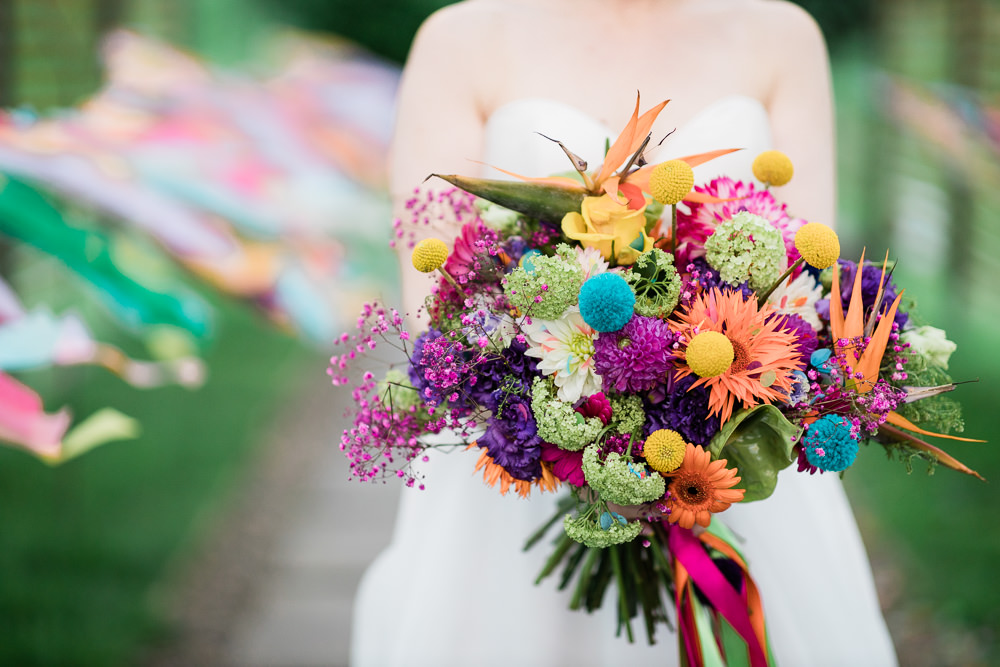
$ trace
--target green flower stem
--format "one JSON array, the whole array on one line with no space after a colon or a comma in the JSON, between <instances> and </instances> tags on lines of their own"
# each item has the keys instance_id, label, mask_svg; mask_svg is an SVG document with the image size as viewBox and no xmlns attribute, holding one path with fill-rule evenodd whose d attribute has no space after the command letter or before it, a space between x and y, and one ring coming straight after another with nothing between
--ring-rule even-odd
<instances>
[{"instance_id":1,"label":"green flower stem","mask_svg":"<svg viewBox=\"0 0 1000 667\"><path fill-rule=\"evenodd\" d=\"M569 607L572 611L580 609L587 594L601 554L601 549L587 547L587 554L580 572L578 582L570 601Z\"/></svg>"},{"instance_id":2,"label":"green flower stem","mask_svg":"<svg viewBox=\"0 0 1000 667\"><path fill-rule=\"evenodd\" d=\"M627 637L630 643L634 642L634 638L629 614L624 575L619 553L617 547L610 547L609 552L612 566L618 587L619 597L619 606L618 610L619 618L619 633L622 625L625 625Z\"/></svg>"},{"instance_id":3,"label":"green flower stem","mask_svg":"<svg viewBox=\"0 0 1000 667\"><path fill-rule=\"evenodd\" d=\"M465 292L448 272L442 266L437 269L445 278L460 294L464 294Z\"/></svg>"},{"instance_id":4,"label":"green flower stem","mask_svg":"<svg viewBox=\"0 0 1000 667\"><path fill-rule=\"evenodd\" d=\"M566 534L562 534L558 542L555 550L546 562L542 570L536 579L535 584L537 585L552 573L561 561L568 551L576 542Z\"/></svg>"},{"instance_id":5,"label":"green flower stem","mask_svg":"<svg viewBox=\"0 0 1000 667\"><path fill-rule=\"evenodd\" d=\"M758 296L758 309L766 303L768 298L774 291L780 285L788 278L795 269L803 264L804 260L800 255L793 263L771 286L768 290L761 295Z\"/></svg>"},{"instance_id":6,"label":"green flower stem","mask_svg":"<svg viewBox=\"0 0 1000 667\"><path fill-rule=\"evenodd\" d=\"M672 203L671 208L671 254L676 256L677 244L677 205Z\"/></svg>"}]
</instances>

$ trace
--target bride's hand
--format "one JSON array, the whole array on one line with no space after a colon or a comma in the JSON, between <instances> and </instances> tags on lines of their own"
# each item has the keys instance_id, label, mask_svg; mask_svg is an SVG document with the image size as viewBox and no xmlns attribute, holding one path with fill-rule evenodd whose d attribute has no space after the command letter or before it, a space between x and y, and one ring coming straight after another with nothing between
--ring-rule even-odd
<instances>
[{"instance_id":1,"label":"bride's hand","mask_svg":"<svg viewBox=\"0 0 1000 667\"><path fill-rule=\"evenodd\" d=\"M609 511L614 512L623 516L629 521L639 520L660 519L666 516L659 508L663 503L656 501L637 505L633 505L623 506L608 502L607 504Z\"/></svg>"}]
</instances>

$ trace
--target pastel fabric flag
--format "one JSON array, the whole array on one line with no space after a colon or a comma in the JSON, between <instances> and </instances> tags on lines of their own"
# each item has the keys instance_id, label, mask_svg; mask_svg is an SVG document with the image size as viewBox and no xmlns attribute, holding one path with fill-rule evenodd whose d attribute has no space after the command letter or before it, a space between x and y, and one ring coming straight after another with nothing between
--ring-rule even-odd
<instances>
[{"instance_id":1,"label":"pastel fabric flag","mask_svg":"<svg viewBox=\"0 0 1000 667\"><path fill-rule=\"evenodd\" d=\"M183 328L198 336L208 335L211 315L207 303L179 284L170 285L170 290L160 291L149 288L121 270L115 261L113 245L105 234L69 226L60 212L37 191L26 183L13 178L0 176L0 233L28 244L59 259L71 269L96 287L109 305L116 309L127 322L136 326L152 324L169 324Z\"/></svg>"},{"instance_id":2,"label":"pastel fabric flag","mask_svg":"<svg viewBox=\"0 0 1000 667\"><path fill-rule=\"evenodd\" d=\"M0 443L21 447L50 464L62 463L107 442L138 437L139 431L138 422L112 408L105 408L93 414L67 433L71 422L70 414L65 408L54 413L45 412L41 399L35 392L8 375L0 372Z\"/></svg>"}]
</instances>

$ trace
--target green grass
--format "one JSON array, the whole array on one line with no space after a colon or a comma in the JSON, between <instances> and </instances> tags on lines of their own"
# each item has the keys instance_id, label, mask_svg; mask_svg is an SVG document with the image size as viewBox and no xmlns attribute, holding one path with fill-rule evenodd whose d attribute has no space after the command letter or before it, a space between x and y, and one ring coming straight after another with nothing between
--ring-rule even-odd
<instances>
[{"instance_id":1,"label":"green grass","mask_svg":"<svg viewBox=\"0 0 1000 667\"><path fill-rule=\"evenodd\" d=\"M303 373L322 372L318 356L239 306L223 307L219 336L205 359L213 374L198 392L173 387L138 392L100 369L60 369L57 386L46 391L50 410L66 401L81 417L107 404L140 419L144 433L139 440L112 443L57 468L50 468L22 452L0 447L0 665L112 665L129 663L135 649L164 630L152 592L170 560L202 538L200 518L211 512L232 488L265 427L283 405L284 394Z\"/></svg>"}]
</instances>

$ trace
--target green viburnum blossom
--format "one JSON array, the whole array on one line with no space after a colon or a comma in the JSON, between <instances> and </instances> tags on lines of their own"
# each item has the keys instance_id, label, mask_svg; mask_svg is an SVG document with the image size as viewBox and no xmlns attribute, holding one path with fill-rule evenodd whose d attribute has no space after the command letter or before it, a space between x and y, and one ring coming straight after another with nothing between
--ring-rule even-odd
<instances>
[{"instance_id":1,"label":"green viburnum blossom","mask_svg":"<svg viewBox=\"0 0 1000 667\"><path fill-rule=\"evenodd\" d=\"M777 280L787 263L786 253L781 234L772 224L763 217L744 211L718 225L712 235L705 242L706 259L710 266L719 272L722 280L732 285L748 282L751 288L758 291L767 289Z\"/></svg>"},{"instance_id":2,"label":"green viburnum blossom","mask_svg":"<svg viewBox=\"0 0 1000 667\"><path fill-rule=\"evenodd\" d=\"M578 295L584 279L584 274L573 248L565 244L560 244L557 248L557 254L553 256L536 256L532 258L532 267L530 271L522 267L517 268L505 277L503 283L504 290L512 305L522 313L538 319L554 320L560 318L567 309L577 303Z\"/></svg>"},{"instance_id":3,"label":"green viburnum blossom","mask_svg":"<svg viewBox=\"0 0 1000 667\"><path fill-rule=\"evenodd\" d=\"M474 205L478 211L481 219L488 225L493 228L505 233L507 235L515 233L518 229L518 225L521 215L517 212L481 198L475 201Z\"/></svg>"},{"instance_id":4,"label":"green viburnum blossom","mask_svg":"<svg viewBox=\"0 0 1000 667\"><path fill-rule=\"evenodd\" d=\"M615 452L609 453L603 464L599 461L598 454L599 446L595 444L587 447L583 452L582 469L587 482L599 495L605 501L621 505L636 505L662 498L666 491L664 478L658 473L649 471L644 463L632 462Z\"/></svg>"},{"instance_id":5,"label":"green viburnum blossom","mask_svg":"<svg viewBox=\"0 0 1000 667\"><path fill-rule=\"evenodd\" d=\"M642 399L636 395L615 395L610 398L612 410L612 423L619 434L626 434L639 435L641 427L644 425L646 416L642 404Z\"/></svg>"},{"instance_id":6,"label":"green viburnum blossom","mask_svg":"<svg viewBox=\"0 0 1000 667\"><path fill-rule=\"evenodd\" d=\"M672 312L678 303L681 286L681 279L674 266L672 256L656 247L641 254L631 268L624 276L632 287L636 295L634 311L641 316L665 318Z\"/></svg>"},{"instance_id":7,"label":"green viburnum blossom","mask_svg":"<svg viewBox=\"0 0 1000 667\"><path fill-rule=\"evenodd\" d=\"M566 450L573 451L581 450L596 439L603 428L603 422L597 417L586 418L574 410L573 405L557 398L555 384L548 378L535 378L532 385L532 412L537 424L539 437Z\"/></svg>"},{"instance_id":8,"label":"green viburnum blossom","mask_svg":"<svg viewBox=\"0 0 1000 667\"><path fill-rule=\"evenodd\" d=\"M598 521L586 515L577 517L566 515L564 522L564 529L567 535L574 540L592 548L603 548L629 542L637 537L642 530L642 521L632 521L623 525L616 521L606 530L601 527Z\"/></svg>"}]
</instances>

